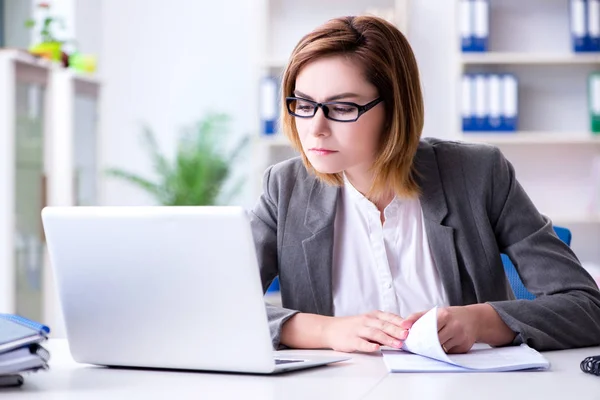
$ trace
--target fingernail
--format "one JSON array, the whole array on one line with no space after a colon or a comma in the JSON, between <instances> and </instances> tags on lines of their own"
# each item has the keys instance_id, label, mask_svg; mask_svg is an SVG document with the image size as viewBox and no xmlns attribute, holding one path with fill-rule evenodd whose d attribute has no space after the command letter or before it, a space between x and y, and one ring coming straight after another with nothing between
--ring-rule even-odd
<instances>
[{"instance_id":1,"label":"fingernail","mask_svg":"<svg viewBox=\"0 0 600 400\"><path fill-rule=\"evenodd\" d=\"M408 330L404 330L401 334L401 339L406 339L408 335Z\"/></svg>"}]
</instances>

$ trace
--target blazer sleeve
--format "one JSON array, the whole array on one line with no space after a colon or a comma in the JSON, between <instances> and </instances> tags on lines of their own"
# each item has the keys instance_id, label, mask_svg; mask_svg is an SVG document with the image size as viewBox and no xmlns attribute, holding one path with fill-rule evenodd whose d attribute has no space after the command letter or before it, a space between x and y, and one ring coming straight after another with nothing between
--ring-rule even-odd
<instances>
[{"instance_id":1,"label":"blazer sleeve","mask_svg":"<svg viewBox=\"0 0 600 400\"><path fill-rule=\"evenodd\" d=\"M250 215L251 227L255 244L257 257L264 294L271 283L279 275L278 258L278 247L277 237L278 215L277 202L278 198L277 193L276 183L271 181L272 166L264 172L263 183L263 192ZM267 315L273 347L275 349L280 348L280 337L283 324L290 318L298 312L298 311L266 304Z\"/></svg>"},{"instance_id":2,"label":"blazer sleeve","mask_svg":"<svg viewBox=\"0 0 600 400\"><path fill-rule=\"evenodd\" d=\"M561 349L596 345L600 344L600 293L595 282L582 266L571 249L556 236L550 220L540 214L516 179L513 167L504 157L499 150L495 148L491 185L491 197L488 203L488 214L501 252L507 254L514 264L526 288L537 297L533 300L516 300L489 302L505 323L517 334L513 344L525 343L539 350Z\"/></svg>"}]
</instances>

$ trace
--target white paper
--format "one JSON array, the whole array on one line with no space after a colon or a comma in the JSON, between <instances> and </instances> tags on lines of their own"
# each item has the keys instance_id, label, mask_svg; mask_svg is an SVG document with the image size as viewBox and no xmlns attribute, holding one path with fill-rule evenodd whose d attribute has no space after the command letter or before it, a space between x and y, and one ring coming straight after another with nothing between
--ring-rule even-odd
<instances>
[{"instance_id":1,"label":"white paper","mask_svg":"<svg viewBox=\"0 0 600 400\"><path fill-rule=\"evenodd\" d=\"M547 369L551 364L539 353L526 345L497 348L493 348L487 345L479 344L474 345L470 351L464 354L446 355L439 342L437 323L437 307L434 307L419 319L410 330L402 350L383 350L384 361L390 372L472 372L483 371L490 372L511 371L527 369Z\"/></svg>"}]
</instances>

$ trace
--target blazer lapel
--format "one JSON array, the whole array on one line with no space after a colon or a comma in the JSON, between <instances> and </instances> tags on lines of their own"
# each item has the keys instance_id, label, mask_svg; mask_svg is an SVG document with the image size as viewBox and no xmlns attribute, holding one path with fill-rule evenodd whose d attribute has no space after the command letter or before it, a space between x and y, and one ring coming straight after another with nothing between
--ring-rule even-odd
<instances>
[{"instance_id":1,"label":"blazer lapel","mask_svg":"<svg viewBox=\"0 0 600 400\"><path fill-rule=\"evenodd\" d=\"M307 270L316 307L318 314L332 316L333 312L332 289L332 273L333 255L334 225L336 210L336 203L339 192L339 188L323 184L315 179L310 192L305 217L305 226L313 235L302 241Z\"/></svg>"},{"instance_id":2,"label":"blazer lapel","mask_svg":"<svg viewBox=\"0 0 600 400\"><path fill-rule=\"evenodd\" d=\"M420 199L424 217L425 227L435 264L447 294L450 305L463 305L461 282L454 240L454 228L441 224L448 213L448 209L434 149L431 145L422 142L415 158L416 179L422 192Z\"/></svg>"}]
</instances>

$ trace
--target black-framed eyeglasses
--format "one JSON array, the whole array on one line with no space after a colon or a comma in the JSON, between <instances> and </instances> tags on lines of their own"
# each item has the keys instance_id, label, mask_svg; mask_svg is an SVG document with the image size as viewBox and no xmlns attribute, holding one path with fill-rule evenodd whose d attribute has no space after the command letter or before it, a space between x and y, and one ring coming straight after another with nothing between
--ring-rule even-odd
<instances>
[{"instance_id":1,"label":"black-framed eyeglasses","mask_svg":"<svg viewBox=\"0 0 600 400\"><path fill-rule=\"evenodd\" d=\"M288 113L296 117L303 118L312 118L316 113L318 108L321 108L324 114L327 119L339 122L355 122L360 116L374 107L384 100L380 97L364 105L360 105L350 102L327 102L321 103L298 97L286 97L286 102Z\"/></svg>"}]
</instances>

